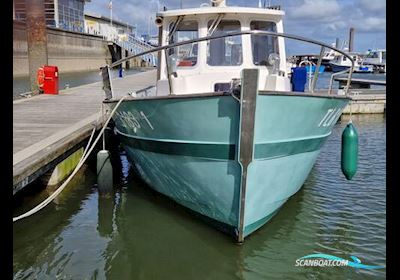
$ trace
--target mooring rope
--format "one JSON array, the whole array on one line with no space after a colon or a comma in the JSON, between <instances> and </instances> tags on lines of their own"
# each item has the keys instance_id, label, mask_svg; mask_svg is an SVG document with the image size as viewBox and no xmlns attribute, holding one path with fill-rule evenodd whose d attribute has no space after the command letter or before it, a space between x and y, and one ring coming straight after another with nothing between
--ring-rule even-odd
<instances>
[{"instance_id":1,"label":"mooring rope","mask_svg":"<svg viewBox=\"0 0 400 280\"><path fill-rule=\"evenodd\" d=\"M86 154L90 145L94 135L100 118L97 118L92 130L91 135L85 148L82 155L80 160L79 163L80 163ZM103 104L101 106L101 113L102 111L101 117L103 120L104 121Z\"/></svg>"},{"instance_id":2,"label":"mooring rope","mask_svg":"<svg viewBox=\"0 0 400 280\"><path fill-rule=\"evenodd\" d=\"M13 218L13 222L14 222L32 215L36 213L48 205L52 201L61 193L83 165L95 147L105 130L112 117L121 103L128 96L123 96L119 101L114 108L110 114L110 115L93 144L92 145L88 152L83 154L81 159L71 174L61 186L52 194L48 198L38 205L29 211L23 214Z\"/></svg>"}]
</instances>

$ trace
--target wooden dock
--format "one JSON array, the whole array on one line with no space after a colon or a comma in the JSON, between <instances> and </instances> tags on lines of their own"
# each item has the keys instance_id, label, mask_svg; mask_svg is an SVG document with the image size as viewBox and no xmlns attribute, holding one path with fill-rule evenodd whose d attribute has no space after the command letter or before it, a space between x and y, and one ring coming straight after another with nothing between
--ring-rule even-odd
<instances>
[{"instance_id":1,"label":"wooden dock","mask_svg":"<svg viewBox=\"0 0 400 280\"><path fill-rule=\"evenodd\" d=\"M61 91L59 95L41 95L19 100L13 101L13 195L37 178L53 168L72 153L81 147L85 139L89 137L96 122L98 130L103 123L97 121L101 114L101 103L105 97L101 82L98 82ZM156 70L149 71L127 76L123 79L117 78L113 80L113 88L118 95L141 89L155 84L156 78Z\"/></svg>"}]
</instances>

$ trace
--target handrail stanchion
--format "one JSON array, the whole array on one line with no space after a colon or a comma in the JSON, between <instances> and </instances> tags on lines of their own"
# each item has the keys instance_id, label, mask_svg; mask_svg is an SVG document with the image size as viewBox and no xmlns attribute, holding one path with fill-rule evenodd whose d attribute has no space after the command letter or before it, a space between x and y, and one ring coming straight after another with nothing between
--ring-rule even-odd
<instances>
[{"instance_id":1,"label":"handrail stanchion","mask_svg":"<svg viewBox=\"0 0 400 280\"><path fill-rule=\"evenodd\" d=\"M167 50L169 49L164 49L164 53L166 66L167 74L168 84L170 93L169 93L171 96L172 92L172 88L171 79L170 75L171 75L169 67L168 55Z\"/></svg>"},{"instance_id":2,"label":"handrail stanchion","mask_svg":"<svg viewBox=\"0 0 400 280\"><path fill-rule=\"evenodd\" d=\"M314 76L312 82L311 92L313 93L316 85L319 73L320 65L321 67L322 58L324 54L325 50L325 47L323 46L322 45L319 58L317 64L314 74Z\"/></svg>"},{"instance_id":3,"label":"handrail stanchion","mask_svg":"<svg viewBox=\"0 0 400 280\"><path fill-rule=\"evenodd\" d=\"M312 92L311 86L312 76L312 66L313 66L311 62L311 61L306 60L299 62L299 67L300 67L304 64L308 64L310 68L310 69L308 73L309 78L308 79L308 87L310 92Z\"/></svg>"},{"instance_id":4,"label":"handrail stanchion","mask_svg":"<svg viewBox=\"0 0 400 280\"><path fill-rule=\"evenodd\" d=\"M328 92L329 95L331 95L333 83L334 77L339 75L344 74L350 71L351 73L352 71L352 69L346 69L346 70L332 74L331 76ZM349 75L348 86L350 83L351 75L350 77ZM347 91L344 92L347 94Z\"/></svg>"},{"instance_id":5,"label":"handrail stanchion","mask_svg":"<svg viewBox=\"0 0 400 280\"><path fill-rule=\"evenodd\" d=\"M355 61L351 60L352 65L351 66L348 78L347 83L345 90L345 94L347 95L349 90L352 76L354 68L354 62Z\"/></svg>"}]
</instances>

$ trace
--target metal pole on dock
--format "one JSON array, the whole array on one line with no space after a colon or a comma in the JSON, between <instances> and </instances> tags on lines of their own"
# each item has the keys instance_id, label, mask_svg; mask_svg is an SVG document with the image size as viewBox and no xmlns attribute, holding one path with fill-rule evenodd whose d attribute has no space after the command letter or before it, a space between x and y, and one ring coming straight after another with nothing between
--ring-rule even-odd
<instances>
[{"instance_id":1,"label":"metal pole on dock","mask_svg":"<svg viewBox=\"0 0 400 280\"><path fill-rule=\"evenodd\" d=\"M47 33L45 17L44 4L44 0L25 0L26 8L26 24L27 32L28 54L29 67L30 83L30 87L33 94L38 94L37 75L37 70L42 66L48 64L47 41Z\"/></svg>"}]
</instances>

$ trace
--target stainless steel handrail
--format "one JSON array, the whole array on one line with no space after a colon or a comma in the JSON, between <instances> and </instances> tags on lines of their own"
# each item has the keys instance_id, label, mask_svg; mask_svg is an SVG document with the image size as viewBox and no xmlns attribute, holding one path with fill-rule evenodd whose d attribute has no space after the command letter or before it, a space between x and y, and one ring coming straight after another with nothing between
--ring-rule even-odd
<instances>
[{"instance_id":1,"label":"stainless steel handrail","mask_svg":"<svg viewBox=\"0 0 400 280\"><path fill-rule=\"evenodd\" d=\"M309 75L308 82L309 91L312 92L312 78L313 74L312 73L312 69L313 63L310 61L306 60L299 62L299 67L300 67L304 64L308 64L310 68L308 72L308 77Z\"/></svg>"},{"instance_id":2,"label":"stainless steel handrail","mask_svg":"<svg viewBox=\"0 0 400 280\"><path fill-rule=\"evenodd\" d=\"M336 73L334 73L331 75L329 87L328 94L330 95L332 91L332 88L334 77L339 75L344 74L350 71L350 69L347 69ZM347 95L350 85L350 83L348 82L345 88L345 94ZM348 78L351 79L351 78L352 77Z\"/></svg>"},{"instance_id":3,"label":"stainless steel handrail","mask_svg":"<svg viewBox=\"0 0 400 280\"><path fill-rule=\"evenodd\" d=\"M303 37L295 35L283 33L279 33L266 31L256 30L245 30L247 31L234 32L226 34L215 36L214 35L188 40L167 45L163 46L156 47L152 49L138 54L134 54L119 60L109 65L109 67L114 67L119 65L128 60L145 55L151 53L160 51L184 45L189 44L212 40L223 38L232 37L242 35L255 35L259 36L266 35L274 37L282 37L305 42L321 46L322 48L326 48L331 49L347 57L351 62L351 66L349 70L348 68L349 73L347 83L345 90L346 96L350 85L351 79L354 68L354 61L352 57L343 51L325 43ZM315 87L317 81L318 75L317 75L313 82L313 86ZM321 61L322 57L320 53L319 61ZM331 84L329 90L329 94L331 91Z\"/></svg>"}]
</instances>

